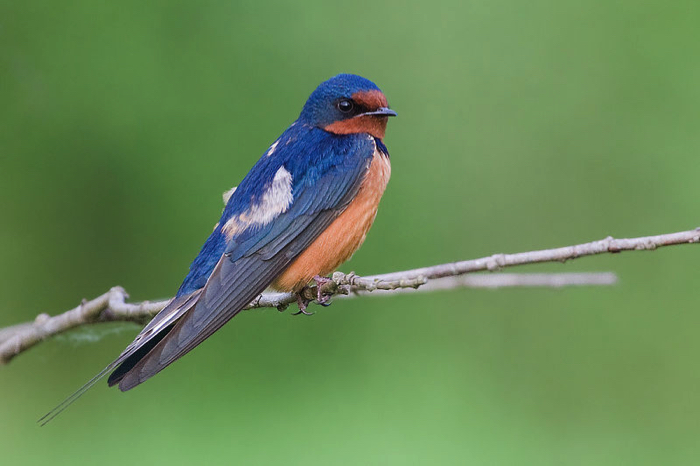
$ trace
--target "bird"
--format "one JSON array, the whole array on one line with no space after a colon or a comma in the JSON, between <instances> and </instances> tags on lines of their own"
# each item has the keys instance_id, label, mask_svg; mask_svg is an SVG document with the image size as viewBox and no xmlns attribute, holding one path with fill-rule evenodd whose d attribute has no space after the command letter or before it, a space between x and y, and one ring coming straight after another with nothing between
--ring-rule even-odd
<instances>
[{"instance_id":1,"label":"bird","mask_svg":"<svg viewBox=\"0 0 700 466\"><path fill-rule=\"evenodd\" d=\"M303 291L314 279L320 282L328 279L324 277L350 258L363 242L375 218L379 203L391 175L389 152L383 141L389 117L398 115L389 106L385 94L371 81L355 74L339 74L321 83L310 95L297 118L268 148L230 195L220 218L191 265L175 296L143 329L118 357L82 387L38 421L44 426L107 374L109 387L117 385L121 391L127 391L146 381L186 354L218 330L266 289L297 293L300 311L304 313L308 301L301 297ZM319 292L318 301L323 304L324 299Z\"/></svg>"}]
</instances>

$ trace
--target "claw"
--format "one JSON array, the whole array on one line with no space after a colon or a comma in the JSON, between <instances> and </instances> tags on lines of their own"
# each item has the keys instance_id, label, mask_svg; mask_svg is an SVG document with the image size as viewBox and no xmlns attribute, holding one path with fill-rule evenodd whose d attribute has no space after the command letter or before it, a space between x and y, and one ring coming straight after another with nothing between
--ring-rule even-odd
<instances>
[{"instance_id":1,"label":"claw","mask_svg":"<svg viewBox=\"0 0 700 466\"><path fill-rule=\"evenodd\" d=\"M332 282L332 278L324 277L317 275L313 277L317 285L317 303L325 307L329 306L331 304L329 301L331 297L330 295L325 295L322 291L322 287L328 283Z\"/></svg>"},{"instance_id":2,"label":"claw","mask_svg":"<svg viewBox=\"0 0 700 466\"><path fill-rule=\"evenodd\" d=\"M303 295L303 290L297 294L297 304L299 308L298 312L291 314L293 315L297 315L301 314L308 315L313 315L313 313L311 312L307 312L306 310L310 302L311 301L301 296Z\"/></svg>"},{"instance_id":3,"label":"claw","mask_svg":"<svg viewBox=\"0 0 700 466\"><path fill-rule=\"evenodd\" d=\"M316 275L313 279L316 283L316 302L325 307L330 306L330 302L331 295L327 295L323 293L322 288L327 284L332 281L332 279ZM302 314L307 315L313 315L313 312L307 312L308 306L312 300L305 297L306 295L305 291L307 291L310 287L306 287L297 294L297 304L299 308L298 312L291 314L296 315Z\"/></svg>"}]
</instances>

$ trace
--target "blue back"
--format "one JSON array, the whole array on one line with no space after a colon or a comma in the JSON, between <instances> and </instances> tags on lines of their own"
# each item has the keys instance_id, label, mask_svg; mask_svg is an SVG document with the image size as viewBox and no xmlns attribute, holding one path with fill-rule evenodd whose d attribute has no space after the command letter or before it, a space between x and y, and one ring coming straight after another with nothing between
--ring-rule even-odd
<instances>
[{"instance_id":1,"label":"blue back","mask_svg":"<svg viewBox=\"0 0 700 466\"><path fill-rule=\"evenodd\" d=\"M342 172L346 166L349 171L357 166L357 159L370 159L373 155L374 141L367 134L336 135L315 127L297 121L285 131L278 140L273 156L263 155L242 181L229 200L215 229L206 241L197 257L190 266L190 270L178 292L178 296L192 292L203 287L220 258L227 250L227 240L221 229L230 218L246 211L258 200L281 166L292 174L292 191L295 201L305 191L319 188L316 184L321 177L332 170ZM270 225L245 230L234 239L237 243L241 244L264 228L270 229Z\"/></svg>"}]
</instances>

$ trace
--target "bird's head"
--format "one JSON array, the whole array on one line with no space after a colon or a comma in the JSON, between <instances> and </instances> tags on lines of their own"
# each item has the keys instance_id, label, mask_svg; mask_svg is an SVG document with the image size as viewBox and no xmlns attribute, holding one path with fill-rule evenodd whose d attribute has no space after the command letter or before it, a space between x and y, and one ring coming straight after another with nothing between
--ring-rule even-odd
<instances>
[{"instance_id":1,"label":"bird's head","mask_svg":"<svg viewBox=\"0 0 700 466\"><path fill-rule=\"evenodd\" d=\"M308 99L300 115L300 121L318 127L335 134L344 134L367 133L375 137L382 139L385 133L388 117L396 116L396 112L390 109L386 98L380 89L372 82L359 76L350 74L339 74L320 84Z\"/></svg>"}]
</instances>

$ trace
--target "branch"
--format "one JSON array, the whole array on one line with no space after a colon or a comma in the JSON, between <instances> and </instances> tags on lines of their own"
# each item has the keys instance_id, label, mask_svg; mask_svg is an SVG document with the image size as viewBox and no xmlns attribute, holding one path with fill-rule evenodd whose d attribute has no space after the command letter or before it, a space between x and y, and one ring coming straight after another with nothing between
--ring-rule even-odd
<instances>
[{"instance_id":1,"label":"branch","mask_svg":"<svg viewBox=\"0 0 700 466\"><path fill-rule=\"evenodd\" d=\"M330 296L349 297L371 293L392 294L399 292L417 292L464 288L493 288L519 286L541 286L554 287L582 285L611 285L616 283L616 275L609 273L520 274L499 274L491 276L464 276L470 273L484 271L494 272L506 267L545 262L563 262L585 256L633 250L653 250L659 247L700 242L700 227L693 230L654 236L625 239L606 238L598 241L560 248L510 254L497 254L483 258L385 274L361 277L354 274L334 273L332 280L321 285L321 294ZM8 363L13 357L46 339L76 327L99 322L122 321L135 322L144 325L158 312L166 306L169 300L135 303L127 303L128 294L120 287L114 287L108 292L90 301L83 301L78 307L53 317L41 313L34 321L0 329L0 364ZM275 308L281 311L298 298L292 293L265 293L252 302L246 309ZM313 286L302 290L303 297L312 300L317 296L317 288Z\"/></svg>"}]
</instances>

